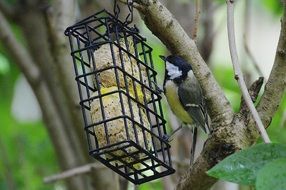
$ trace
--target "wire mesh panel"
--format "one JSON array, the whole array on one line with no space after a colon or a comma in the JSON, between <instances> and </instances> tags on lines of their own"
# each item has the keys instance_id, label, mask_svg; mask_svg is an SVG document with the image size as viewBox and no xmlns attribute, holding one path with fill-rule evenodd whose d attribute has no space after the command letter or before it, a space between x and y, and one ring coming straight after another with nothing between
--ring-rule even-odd
<instances>
[{"instance_id":1,"label":"wire mesh panel","mask_svg":"<svg viewBox=\"0 0 286 190\"><path fill-rule=\"evenodd\" d=\"M166 135L165 121L163 117L160 94L155 90L156 80L156 73L153 67L152 54L151 56L152 48L145 43L146 40L140 36L136 27L129 27L125 24L121 22L108 12L104 10L83 20L72 26L67 28L65 33L69 38L77 83L88 142L90 155L97 159L114 171L136 184L142 183L168 175L175 171L172 167L169 149L170 145L163 139Z\"/></svg>"}]
</instances>

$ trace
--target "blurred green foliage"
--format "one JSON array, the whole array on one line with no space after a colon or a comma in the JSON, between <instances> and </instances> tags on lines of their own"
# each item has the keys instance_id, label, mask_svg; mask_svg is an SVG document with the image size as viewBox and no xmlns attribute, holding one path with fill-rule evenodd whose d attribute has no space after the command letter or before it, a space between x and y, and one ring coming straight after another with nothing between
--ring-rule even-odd
<instances>
[{"instance_id":1,"label":"blurred green foliage","mask_svg":"<svg viewBox=\"0 0 286 190\"><path fill-rule=\"evenodd\" d=\"M151 181L151 182L140 185L139 188L141 190L156 190L163 189L162 187L163 185L162 180L154 180L156 181Z\"/></svg>"},{"instance_id":2,"label":"blurred green foliage","mask_svg":"<svg viewBox=\"0 0 286 190\"><path fill-rule=\"evenodd\" d=\"M0 68L6 68L0 70L0 124L1 128L0 139L1 146L0 147L0 190L7 190L7 172L9 171L12 176L12 183L15 183L16 189L43 190L48 190L52 187L42 183L42 177L55 173L58 169L56 158L53 148L45 128L42 122L28 123L21 123L15 120L11 114L11 105L15 83L20 73L16 67L12 64L9 64L6 59L1 53L0 56Z\"/></svg>"},{"instance_id":3,"label":"blurred green foliage","mask_svg":"<svg viewBox=\"0 0 286 190\"><path fill-rule=\"evenodd\" d=\"M220 85L223 89L227 98L231 103L232 106L235 111L238 111L240 106L240 102L241 94L236 80L234 80L234 73L232 67L216 66L212 69L212 71L216 79Z\"/></svg>"},{"instance_id":4,"label":"blurred green foliage","mask_svg":"<svg viewBox=\"0 0 286 190\"><path fill-rule=\"evenodd\" d=\"M251 2L255 4L256 5L261 6L265 8L267 10L274 16L280 16L282 14L283 10L282 2L278 0L256 0L258 1L253 1ZM227 3L226 2L225 0L216 0L217 3L222 5L223 4ZM246 1L251 1L249 0L243 0ZM243 2L241 1L236 1L239 2Z\"/></svg>"},{"instance_id":5,"label":"blurred green foliage","mask_svg":"<svg viewBox=\"0 0 286 190\"><path fill-rule=\"evenodd\" d=\"M3 75L7 73L8 71L9 73L10 67L8 60L4 55L0 54L0 75Z\"/></svg>"},{"instance_id":6,"label":"blurred green foliage","mask_svg":"<svg viewBox=\"0 0 286 190\"><path fill-rule=\"evenodd\" d=\"M282 2L278 0L262 0L261 2L264 7L274 15L276 16L280 16L282 14L283 10Z\"/></svg>"},{"instance_id":7,"label":"blurred green foliage","mask_svg":"<svg viewBox=\"0 0 286 190\"><path fill-rule=\"evenodd\" d=\"M278 110L275 115L272 119L271 124L267 130L268 133L272 141L273 142L277 142L286 144L286 131L285 120L283 125L283 114L285 114L286 110L286 93L284 93L284 97L281 102L279 107ZM263 141L260 138L259 142Z\"/></svg>"}]
</instances>

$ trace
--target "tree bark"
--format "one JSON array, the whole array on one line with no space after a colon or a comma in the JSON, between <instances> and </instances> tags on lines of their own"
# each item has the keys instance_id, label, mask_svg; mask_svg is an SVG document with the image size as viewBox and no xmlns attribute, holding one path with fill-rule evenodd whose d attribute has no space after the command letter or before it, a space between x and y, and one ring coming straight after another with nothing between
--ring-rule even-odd
<instances>
[{"instance_id":1,"label":"tree bark","mask_svg":"<svg viewBox=\"0 0 286 190\"><path fill-rule=\"evenodd\" d=\"M12 60L16 63L25 75L35 94L41 108L43 115L43 119L50 137L53 143L60 166L62 170L68 169L88 163L95 160L89 157L82 122L78 101L75 88L75 82L73 78L72 63L69 52L68 43L64 36L64 28L75 22L75 11L71 11L77 2L75 1L55 1L54 8L40 1L31 0L20 2L22 8L17 10L18 16L15 21L21 28L27 47L25 47L17 41L6 19L0 10L0 38ZM68 189L73 190L84 189L88 190L95 189L106 189L115 190L119 189L115 175L111 170L105 168L100 170L96 170L86 175L73 177L67 180ZM114 182L110 183L112 178Z\"/></svg>"},{"instance_id":2,"label":"tree bark","mask_svg":"<svg viewBox=\"0 0 286 190\"><path fill-rule=\"evenodd\" d=\"M31 86L39 102L47 129L56 151L60 165L63 170L89 163L90 159L87 155L87 148L81 122L81 116L77 102L77 95L71 66L72 62L69 53L68 43L63 36L64 29L75 22L77 9L75 0L55 0L52 6L44 4L42 1L30 0L28 1L18 2L21 9L15 9L0 3L0 38L11 57L23 72ZM176 188L180 190L193 189L208 190L217 180L206 175L206 171L212 167L227 156L254 143L257 139L258 133L254 126L253 120L247 111L234 113L222 90L214 78L210 70L198 50L196 45L169 11L157 0L134 0L135 5L148 28L161 40L172 53L180 55L191 63L194 72L203 89L212 123L213 133L209 137L201 153L192 167L183 175ZM265 126L268 126L278 107L286 86L286 27L285 0L284 1L284 15L282 21L282 27L273 68L262 97L257 107L259 113ZM111 170L103 169L99 171L96 170L87 176L74 177L68 181L68 189L98 189L115 190L119 189L118 178ZM20 16L14 21L21 26L27 48L22 44L18 43L3 13L10 18L15 16L15 10Z\"/></svg>"},{"instance_id":3,"label":"tree bark","mask_svg":"<svg viewBox=\"0 0 286 190\"><path fill-rule=\"evenodd\" d=\"M137 0L137 8L146 25L166 46L173 54L179 54L191 63L194 73L201 85L207 101L208 109L212 122L212 126L214 130L212 134L208 139L202 152L198 159L185 175L181 179L177 186L178 190L197 189L203 190L210 188L217 180L206 175L205 172L227 156L238 150L248 147L256 141L258 132L254 127L253 120L249 114L247 118L240 113L234 113L225 97L223 92L216 82L201 56L193 40L189 38L185 32L173 16L158 0ZM262 118L265 125L268 126L270 121L277 109L283 95L286 83L285 80L286 64L285 53L285 27L285 13L284 13L280 38L274 66L270 77L267 84L262 98L258 106L259 113Z\"/></svg>"}]
</instances>

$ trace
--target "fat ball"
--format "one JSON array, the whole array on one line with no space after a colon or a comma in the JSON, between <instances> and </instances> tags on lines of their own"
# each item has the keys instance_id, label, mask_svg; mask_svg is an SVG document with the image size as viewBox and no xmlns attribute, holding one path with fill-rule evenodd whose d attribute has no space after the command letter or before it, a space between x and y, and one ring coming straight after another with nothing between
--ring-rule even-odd
<instances>
[{"instance_id":1,"label":"fat ball","mask_svg":"<svg viewBox=\"0 0 286 190\"><path fill-rule=\"evenodd\" d=\"M133 94L138 97L138 100L142 103L144 103L144 93L145 95L145 99L148 103L151 98L151 92L145 88L140 84L121 71L123 70L135 78L143 83L144 85L149 86L147 71L145 66L137 62L132 56L127 53L127 46L129 47L129 53L133 55L135 54L135 52L132 38L127 39L128 46L125 42L124 39L120 39L121 52L119 47L113 43L112 44L113 52L115 63L113 61L110 44L104 44L98 49L94 53L94 57L96 61L96 70L107 69L100 72L98 76L99 76L99 81L102 86L107 87L115 86L119 86L126 89L124 75L126 75L126 81L129 91ZM114 63L118 69L117 68L118 75L118 80L119 84L117 85L116 73L114 68ZM90 69L94 70L93 65ZM121 59L120 53L123 57ZM141 78L139 77L141 73Z\"/></svg>"},{"instance_id":2,"label":"fat ball","mask_svg":"<svg viewBox=\"0 0 286 190\"><path fill-rule=\"evenodd\" d=\"M128 131L126 131L124 120L122 117L117 119L113 120L106 123L107 133L106 135L104 124L101 124L94 126L94 131L98 142L99 148L105 147L105 146L118 143L124 141L132 140L133 141L149 151L152 149L151 135L148 131L144 130L135 123L134 126L132 121L128 119L126 121ZM122 92L122 98L123 102L124 112L120 102L120 97L118 92L110 94L103 96L106 94L112 92L118 91L118 87L107 87L109 88L102 87L101 89L102 101L105 118L105 120L110 119L121 116L127 116L131 118L135 121L139 123L145 128L150 130L150 124L146 115L143 109L136 104L131 98L130 103L131 107L129 107L128 98ZM96 98L92 101L90 110L92 122L95 123L103 121L101 110L100 102L99 98ZM125 149L129 155L137 151L137 149L132 146ZM117 150L112 152L116 156L125 156L126 154L121 150ZM131 157L129 156L121 159L128 163L136 161ZM139 155L135 155L139 160L145 154L139 153ZM98 92L94 92L92 98L98 96ZM123 148L119 145L111 148L114 149ZM138 142L136 142L136 137L137 135ZM108 145L107 138L110 140ZM107 160L108 159L109 155L106 155ZM119 162L115 162L116 164L120 164ZM131 108L133 114L131 114ZM128 140L127 132L129 136Z\"/></svg>"}]
</instances>

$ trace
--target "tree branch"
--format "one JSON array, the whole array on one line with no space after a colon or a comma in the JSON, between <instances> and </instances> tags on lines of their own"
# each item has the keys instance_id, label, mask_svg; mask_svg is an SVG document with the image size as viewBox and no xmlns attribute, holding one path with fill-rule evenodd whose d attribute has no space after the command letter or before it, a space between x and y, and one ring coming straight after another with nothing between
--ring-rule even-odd
<instances>
[{"instance_id":1,"label":"tree branch","mask_svg":"<svg viewBox=\"0 0 286 190\"><path fill-rule=\"evenodd\" d=\"M58 174L53 175L46 177L44 177L43 182L46 183L52 183L69 178L73 177L74 176L85 174L94 171L92 170L97 170L106 169L106 168L103 164L97 163L90 163L92 164L88 164L70 169L62 172ZM188 160L184 160L183 162L180 160L175 159L177 158L173 158L172 160L175 164L187 166L189 165L189 161Z\"/></svg>"},{"instance_id":2,"label":"tree branch","mask_svg":"<svg viewBox=\"0 0 286 190\"><path fill-rule=\"evenodd\" d=\"M194 41L197 41L197 36L199 24L200 14L200 0L195 0L195 14L194 21L194 25L192 33L192 37Z\"/></svg>"},{"instance_id":3,"label":"tree branch","mask_svg":"<svg viewBox=\"0 0 286 190\"><path fill-rule=\"evenodd\" d=\"M43 113L43 119L47 127L48 132L51 139L55 148L56 154L60 164L61 169L69 169L84 163L83 159L84 155L79 155L79 151L74 148L76 148L72 143L67 130L73 130L71 129L66 129L64 125L61 117L58 113L57 107L54 102L50 91L44 81L36 86L32 86L34 92L39 102L39 104ZM78 176L68 180L68 189L82 189L80 188L88 189L86 184L85 184L82 176Z\"/></svg>"},{"instance_id":4,"label":"tree branch","mask_svg":"<svg viewBox=\"0 0 286 190\"><path fill-rule=\"evenodd\" d=\"M18 42L11 29L7 21L1 11L0 12L0 39L7 49L9 49L10 56L18 65L21 69L27 78L33 83L37 83L39 80L40 73L39 69L32 58L28 51L19 43Z\"/></svg>"},{"instance_id":5,"label":"tree branch","mask_svg":"<svg viewBox=\"0 0 286 190\"><path fill-rule=\"evenodd\" d=\"M0 11L0 39L6 47L8 52L10 56L20 68L29 82L38 100L40 105L43 112L43 118L47 126L50 135L53 141L58 157L61 164L64 168L68 168L74 166L78 163L79 157L82 155L78 155L78 157L74 157L74 155L77 155L74 151L76 151L71 146L70 141L66 137L67 130L63 129L63 125L64 126L54 103L51 99L51 92L48 88L46 82L41 78L40 71L38 67L27 50L17 41L10 28L8 23L4 17ZM82 188L82 183L77 183L79 179L75 179L70 183L75 187ZM81 184L80 187L76 185Z\"/></svg>"},{"instance_id":6,"label":"tree branch","mask_svg":"<svg viewBox=\"0 0 286 190\"><path fill-rule=\"evenodd\" d=\"M275 58L274 64L267 83L266 84L264 93L257 107L257 109L265 126L269 126L270 123L274 114L277 110L279 106L281 100L284 94L286 87L286 31L286 1L284 0L284 4L283 6L284 12L283 17L281 21L281 30L277 48Z\"/></svg>"},{"instance_id":7,"label":"tree branch","mask_svg":"<svg viewBox=\"0 0 286 190\"><path fill-rule=\"evenodd\" d=\"M51 183L68 178L78 175L80 175L91 172L93 170L98 170L106 168L104 165L97 163L91 163L93 164L89 164L73 168L69 170L67 170L59 174L57 174L50 176L44 178L43 181L45 183Z\"/></svg>"},{"instance_id":8,"label":"tree branch","mask_svg":"<svg viewBox=\"0 0 286 190\"><path fill-rule=\"evenodd\" d=\"M78 105L78 100L79 98L75 81L74 82L73 67L72 60L69 52L70 52L68 44L66 37L63 33L68 26L75 22L78 6L76 0L66 0L68 1L55 0L52 8L46 11L46 13L49 37L51 39L51 52L55 60L55 66L58 73L59 80L61 81L62 89L68 103L67 104L71 116L71 120L75 125L76 134L82 134L79 136L84 137L83 131L81 127L77 127L82 125L82 118L80 112L80 108ZM81 142L83 148L85 148L85 144ZM70 63L68 64L62 64L64 63Z\"/></svg>"},{"instance_id":9,"label":"tree branch","mask_svg":"<svg viewBox=\"0 0 286 190\"><path fill-rule=\"evenodd\" d=\"M227 0L227 21L228 35L230 51L232 61L235 74L235 79L237 80L243 96L248 107L249 108L256 123L257 128L261 135L265 143L270 143L270 140L261 120L261 119L252 101L247 89L239 64L235 41L234 22L234 0Z\"/></svg>"},{"instance_id":10,"label":"tree branch","mask_svg":"<svg viewBox=\"0 0 286 190\"><path fill-rule=\"evenodd\" d=\"M38 9L36 5L32 4L37 2L31 2L30 6L24 8L31 10L24 13L18 23L22 26L23 33L26 38L30 52L42 73L41 78L44 82L49 93L48 93L51 97L57 113L60 117L61 122L66 131L67 137L70 138L70 142L75 150L75 152L80 152L86 147L84 143L84 132L78 127L81 125L75 126L74 116L71 113L76 110L75 104L72 104L71 109L69 103L68 98L71 94L67 95L64 91L63 84L61 77L62 74L59 72L58 65L65 65L70 62L57 62L57 61L52 53L51 41L55 39L49 38L48 29L46 24L44 15L41 9ZM77 156L86 158L89 157L85 154L81 154ZM68 49L67 52L63 52L63 56L68 53ZM75 129L71 130L72 126ZM81 133L77 132L80 131Z\"/></svg>"},{"instance_id":11,"label":"tree branch","mask_svg":"<svg viewBox=\"0 0 286 190\"><path fill-rule=\"evenodd\" d=\"M198 51L197 47L194 41L190 38L170 12L157 0L139 0L135 1L140 5L137 8L142 18L147 26L167 47L173 54L177 54L183 57L192 64L193 70L203 89L209 110L209 113L212 120L212 126L214 127L219 126L223 123L231 123L233 116L232 109L229 102L226 98L222 90L214 78L210 70L205 62L202 58Z\"/></svg>"},{"instance_id":12,"label":"tree branch","mask_svg":"<svg viewBox=\"0 0 286 190\"><path fill-rule=\"evenodd\" d=\"M234 115L231 107L223 92L217 83L205 62L199 53L195 42L190 38L170 12L157 0L136 0L136 7L148 28L163 42L172 53L180 55L192 64L192 68L203 89L212 122L212 126L216 131L208 141L201 154L195 163L185 176L181 178L176 188L182 190L190 189L190 187L194 189L208 189L216 180L206 175L206 171L219 161L220 159L236 150L244 146L240 144L236 146L232 145L241 141L245 141L242 131L239 130L243 127L231 128L226 128L233 123L233 117ZM229 135L234 131L238 132L239 141ZM215 159L212 158L214 152L221 155ZM225 146L228 148L219 148ZM200 178L200 180L194 180Z\"/></svg>"},{"instance_id":13,"label":"tree branch","mask_svg":"<svg viewBox=\"0 0 286 190\"><path fill-rule=\"evenodd\" d=\"M192 64L194 72L200 83L204 91L206 97L210 115L212 119L212 123L215 127L213 132L206 142L202 152L190 169L180 180L176 187L178 190L197 189L203 190L208 189L215 183L216 179L207 176L206 171L212 167L227 156L238 150L248 147L253 143L253 134L249 132L252 130L250 125L246 126L245 122L240 113L234 115L225 97L209 71L197 50L195 43L190 39L170 13L158 0L136 0L137 6L136 6L149 29L169 48L173 54L178 54L182 56Z\"/></svg>"},{"instance_id":14,"label":"tree branch","mask_svg":"<svg viewBox=\"0 0 286 190\"><path fill-rule=\"evenodd\" d=\"M214 128L214 132L206 144L201 154L195 163L185 176L181 178L176 188L180 190L186 190L191 188L196 189L206 189L211 187L216 180L216 179L207 176L205 172L225 157L235 151L247 146L242 123L238 119L234 120L234 115L231 107L223 92L217 83L205 62L199 53L195 43L187 34L169 11L157 0L137 0L137 8L142 18L147 26L167 47L172 53L180 55L190 62L192 65L193 70L203 89L206 99L210 116L212 120L212 127ZM237 136L233 136L232 133L237 133ZM212 157L216 154L214 158Z\"/></svg>"},{"instance_id":15,"label":"tree branch","mask_svg":"<svg viewBox=\"0 0 286 190\"><path fill-rule=\"evenodd\" d=\"M215 10L214 6L215 2L212 0L205 0L203 1L202 2L202 12L205 14L203 14L201 19L203 30L203 37L200 43L199 44L199 49L202 56L207 63L210 64L209 61L210 56L213 50L213 45L215 37L214 24L214 14Z\"/></svg>"}]
</instances>

